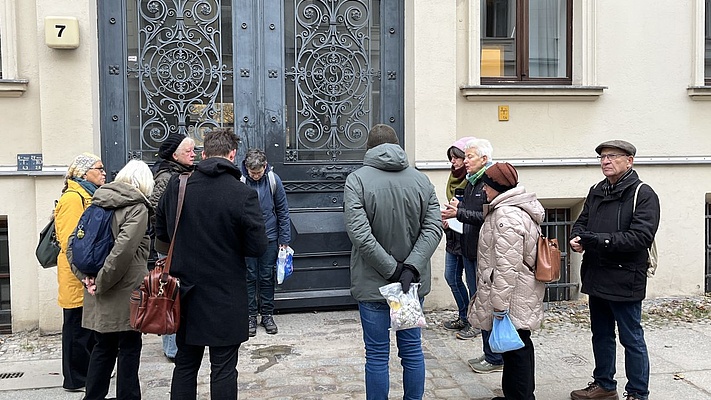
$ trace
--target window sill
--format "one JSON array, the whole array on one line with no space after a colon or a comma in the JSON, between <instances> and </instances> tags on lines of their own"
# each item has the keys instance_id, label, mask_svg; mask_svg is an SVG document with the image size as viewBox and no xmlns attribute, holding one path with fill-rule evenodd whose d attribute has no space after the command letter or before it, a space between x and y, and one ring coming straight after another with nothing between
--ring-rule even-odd
<instances>
[{"instance_id":1,"label":"window sill","mask_svg":"<svg viewBox=\"0 0 711 400\"><path fill-rule=\"evenodd\" d=\"M19 97L23 95L27 89L29 81L22 79L0 79L0 97Z\"/></svg>"},{"instance_id":2,"label":"window sill","mask_svg":"<svg viewBox=\"0 0 711 400\"><path fill-rule=\"evenodd\" d=\"M711 86L689 86L687 89L687 93L692 100L707 101L711 100Z\"/></svg>"},{"instance_id":3,"label":"window sill","mask_svg":"<svg viewBox=\"0 0 711 400\"><path fill-rule=\"evenodd\" d=\"M560 85L475 85L473 86L462 86L459 91L466 97L468 101L479 101L500 100L507 99L535 101L562 100L565 101L593 101L598 99L608 87L602 86L582 86Z\"/></svg>"}]
</instances>

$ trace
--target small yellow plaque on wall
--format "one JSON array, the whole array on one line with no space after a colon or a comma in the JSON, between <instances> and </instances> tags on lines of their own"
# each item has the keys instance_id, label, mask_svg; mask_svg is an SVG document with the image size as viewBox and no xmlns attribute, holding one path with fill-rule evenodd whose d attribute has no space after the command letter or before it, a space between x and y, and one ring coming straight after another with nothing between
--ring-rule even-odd
<instances>
[{"instance_id":1,"label":"small yellow plaque on wall","mask_svg":"<svg viewBox=\"0 0 711 400\"><path fill-rule=\"evenodd\" d=\"M509 119L509 106L507 105L499 105L498 108L498 117L499 121L508 121Z\"/></svg>"},{"instance_id":2,"label":"small yellow plaque on wall","mask_svg":"<svg viewBox=\"0 0 711 400\"><path fill-rule=\"evenodd\" d=\"M75 49L79 47L79 29L77 17L63 17L49 16L45 18L45 42L48 47L59 49Z\"/></svg>"}]
</instances>

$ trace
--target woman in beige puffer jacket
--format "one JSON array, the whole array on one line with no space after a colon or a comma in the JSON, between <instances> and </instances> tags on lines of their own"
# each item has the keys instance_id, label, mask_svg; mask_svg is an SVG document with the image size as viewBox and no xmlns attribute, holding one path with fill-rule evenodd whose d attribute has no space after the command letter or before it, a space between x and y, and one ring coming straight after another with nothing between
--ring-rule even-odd
<instances>
[{"instance_id":1,"label":"woman in beige puffer jacket","mask_svg":"<svg viewBox=\"0 0 711 400\"><path fill-rule=\"evenodd\" d=\"M475 328L491 330L495 311L507 311L524 344L522 349L502 353L504 365L502 380L503 397L497 397L493 399L513 399L534 400L535 380L534 353L533 344L530 338L531 330L539 328L543 317L543 301L545 285L535 279L533 270L527 266L535 263L537 242L545 211L534 193L526 193L525 188L518 185L518 176L514 167L507 163L497 163L487 169L482 178L488 202L484 207L485 219L481 229L478 245L477 290L473 311L474 315L470 322Z\"/></svg>"}]
</instances>

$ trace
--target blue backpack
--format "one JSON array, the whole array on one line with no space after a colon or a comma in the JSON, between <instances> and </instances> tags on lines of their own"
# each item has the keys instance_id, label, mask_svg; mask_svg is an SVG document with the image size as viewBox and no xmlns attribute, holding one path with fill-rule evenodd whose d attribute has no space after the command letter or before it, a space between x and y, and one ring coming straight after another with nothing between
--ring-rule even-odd
<instances>
[{"instance_id":1,"label":"blue backpack","mask_svg":"<svg viewBox=\"0 0 711 400\"><path fill-rule=\"evenodd\" d=\"M103 266L105 260L113 248L114 240L111 225L114 210L105 208L92 204L83 213L74 231L69 238L67 256L68 254L70 263L83 273L95 277Z\"/></svg>"}]
</instances>

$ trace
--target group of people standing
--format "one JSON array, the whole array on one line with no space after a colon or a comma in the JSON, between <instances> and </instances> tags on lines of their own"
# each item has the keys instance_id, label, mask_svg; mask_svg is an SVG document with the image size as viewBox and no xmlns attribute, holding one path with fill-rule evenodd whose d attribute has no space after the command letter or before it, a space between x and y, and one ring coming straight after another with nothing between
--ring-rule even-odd
<instances>
[{"instance_id":1,"label":"group of people standing","mask_svg":"<svg viewBox=\"0 0 711 400\"><path fill-rule=\"evenodd\" d=\"M181 281L181 324L177 334L163 336L164 353L175 362L171 391L171 399L196 399L197 375L205 347L210 346L211 394L214 399L237 398L236 366L238 348L252 333L252 322L260 311L266 333L277 334L273 313L276 256L279 247L289 245L290 235L288 207L281 179L271 171L261 150L250 150L241 168L234 164L238 141L231 129L215 129L204 137L203 159L195 169L195 142L181 134L172 134L161 145L154 173L143 161L131 160L118 173L112 182L105 184L106 172L100 158L88 152L77 156L68 169L62 194L55 209L55 225L61 249L58 259L59 306L63 308L62 348L64 388L69 391L85 391L85 400L104 399L108 393L113 369L116 364L116 394L120 399L141 399L138 373L142 344L141 333L131 329L129 322L129 297L148 272L148 261L152 240L158 256L166 255L170 241L175 240L171 274ZM96 276L87 276L71 265L72 253L67 243L85 208L92 203L113 210L111 227L115 243L103 266ZM190 173L178 229L173 239L179 183L177 175Z\"/></svg>"},{"instance_id":2,"label":"group of people standing","mask_svg":"<svg viewBox=\"0 0 711 400\"><path fill-rule=\"evenodd\" d=\"M129 327L129 295L145 276L152 236L157 254L167 254L170 242L174 243L171 274L181 280L181 326L175 337L164 337L164 351L175 363L171 388L171 399L196 399L197 376L206 345L210 347L210 387L212 399L237 398L237 358L240 345L256 332L258 314L267 333L279 332L273 318L274 268L277 251L290 243L290 224L285 192L280 178L270 170L264 152L250 149L240 167L235 162L238 140L230 129L216 129L205 135L201 162L194 168L195 144L190 138L170 136L161 147L155 174L143 161L129 161L111 183L105 184L106 173L100 158L87 152L76 157L67 171L63 192L55 210L56 228L62 251L58 260L59 304L63 309L62 342L64 389L86 391L85 400L106 398L113 368L117 361L117 395L125 400L141 398L138 376L142 335ZM443 325L465 340L481 334L483 355L467 362L476 373L502 372L502 396L492 400L534 400L535 358L531 332L541 326L545 285L535 279L536 248L546 210L519 182L518 171L509 163L493 161L493 148L487 139L460 138L446 152L453 166L446 187L446 203L441 205L427 176L411 167L392 126L377 124L368 132L363 167L347 176L344 192L345 227L353 246L351 256L351 293L358 303L366 356L365 373L366 398L376 400L389 398L390 311L378 288L399 281L405 293L416 286L421 306L431 287L431 257L446 233L445 277L458 307L457 318ZM584 254L581 272L582 292L588 294L595 365L592 383L569 394L573 400L618 399L615 379L616 327L625 350L626 400L647 400L649 393L649 363L641 320L641 302L646 293L647 252L659 227L659 197L649 185L643 185L633 167L636 148L627 141L604 141L596 149L605 178L590 189L581 214L572 229L570 249ZM72 255L66 244L84 209L91 203L114 210L111 228L116 242L98 275L89 277L71 266ZM420 327L395 331L403 372L404 400L424 398L425 366ZM517 350L494 354L488 340L495 318L508 314L524 346ZM177 174L189 173L179 222L176 217L180 189ZM449 228L454 219L464 224L461 234ZM460 200L457 189L464 189Z\"/></svg>"},{"instance_id":3,"label":"group of people standing","mask_svg":"<svg viewBox=\"0 0 711 400\"><path fill-rule=\"evenodd\" d=\"M457 331L456 338L469 339L481 333L483 355L467 361L474 371L480 373L502 372L502 395L491 400L535 400L535 355L530 333L542 324L545 284L534 279L537 244L546 212L541 203L519 183L518 171L509 163L493 161L491 143L485 139L465 138L457 140L447 151L451 171L446 188L446 203L440 206L432 184L426 176L410 166L394 130L386 125L375 125L369 133L363 167L347 176L344 196L346 228L353 245L351 257L351 293L358 302L366 354L365 377L367 399L387 399L390 386L388 368L390 337L388 333L388 306L379 295L378 288L391 282L400 282L406 293L412 282L421 282L417 293L422 304L430 289L430 260L444 231L446 238L445 277L457 305L457 319L443 323L446 329ZM647 250L652 244L659 222L659 199L652 188L642 184L633 168L636 147L622 139L602 142L596 149L605 178L591 188L585 200L583 211L573 227L569 245L573 251L584 253L581 274L582 292L588 294L595 365L593 380L585 388L569 393L572 400L619 399L615 382L616 327L625 350L626 400L647 400L649 393L649 364L641 321L641 302L645 295L647 279ZM420 328L396 331L398 352L403 368L402 386L406 400L423 398L425 369ZM509 316L524 347L498 354L492 351L488 339L495 319L505 313ZM461 234L451 229L449 224L454 218L464 225ZM463 199L455 196L463 189Z\"/></svg>"}]
</instances>

